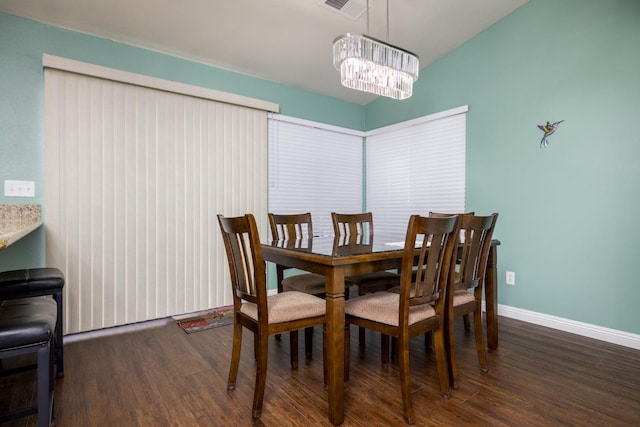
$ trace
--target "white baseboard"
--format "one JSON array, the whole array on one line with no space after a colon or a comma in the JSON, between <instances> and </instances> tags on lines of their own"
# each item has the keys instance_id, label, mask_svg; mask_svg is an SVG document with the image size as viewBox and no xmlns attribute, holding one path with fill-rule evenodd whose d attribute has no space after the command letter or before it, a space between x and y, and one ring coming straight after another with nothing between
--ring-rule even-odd
<instances>
[{"instance_id":1,"label":"white baseboard","mask_svg":"<svg viewBox=\"0 0 640 427\"><path fill-rule=\"evenodd\" d=\"M640 350L640 335L576 321L555 316L540 313L504 305L498 304L498 314L505 317L519 320L587 337ZM483 311L485 311L485 302L483 301Z\"/></svg>"}]
</instances>

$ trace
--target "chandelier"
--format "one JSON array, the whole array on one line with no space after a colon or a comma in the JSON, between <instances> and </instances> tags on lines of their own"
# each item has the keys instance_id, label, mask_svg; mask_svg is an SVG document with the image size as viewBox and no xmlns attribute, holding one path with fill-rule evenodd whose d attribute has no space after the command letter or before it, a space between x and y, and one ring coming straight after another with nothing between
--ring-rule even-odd
<instances>
[{"instance_id":1,"label":"chandelier","mask_svg":"<svg viewBox=\"0 0 640 427\"><path fill-rule=\"evenodd\" d=\"M412 96L413 83L418 79L419 67L419 57L411 52L366 35L347 33L335 39L333 45L333 59L334 67L340 70L342 85L353 89L399 100L406 99ZM369 6L367 0L367 32L369 32ZM387 1L387 40L389 27L388 0Z\"/></svg>"}]
</instances>

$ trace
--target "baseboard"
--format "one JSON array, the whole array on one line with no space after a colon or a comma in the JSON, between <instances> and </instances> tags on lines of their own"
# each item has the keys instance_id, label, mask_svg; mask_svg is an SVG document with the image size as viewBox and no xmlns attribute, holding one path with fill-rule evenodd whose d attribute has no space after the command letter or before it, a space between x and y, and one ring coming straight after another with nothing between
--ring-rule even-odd
<instances>
[{"instance_id":1,"label":"baseboard","mask_svg":"<svg viewBox=\"0 0 640 427\"><path fill-rule=\"evenodd\" d=\"M504 305L498 304L498 314L505 317L519 320L591 338L640 350L640 335L576 321L555 316L540 313ZM483 311L485 311L485 303L483 300Z\"/></svg>"}]
</instances>

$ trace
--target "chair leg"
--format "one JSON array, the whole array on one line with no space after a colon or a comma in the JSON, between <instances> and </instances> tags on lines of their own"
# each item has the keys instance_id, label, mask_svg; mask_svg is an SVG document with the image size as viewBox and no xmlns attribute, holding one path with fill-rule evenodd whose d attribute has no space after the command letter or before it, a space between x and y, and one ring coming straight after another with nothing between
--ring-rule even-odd
<instances>
[{"instance_id":1,"label":"chair leg","mask_svg":"<svg viewBox=\"0 0 640 427\"><path fill-rule=\"evenodd\" d=\"M53 297L56 302L57 308L57 319L55 329L55 345L54 343L55 360L57 368L56 371L56 376L60 378L64 376L64 369L63 330L62 328L63 324L63 303L62 288L60 290L54 293Z\"/></svg>"},{"instance_id":2,"label":"chair leg","mask_svg":"<svg viewBox=\"0 0 640 427\"><path fill-rule=\"evenodd\" d=\"M449 312L445 317L444 326L444 344L447 361L447 367L449 382L450 386L455 389L458 389L458 376L457 365L454 346L454 325L453 312Z\"/></svg>"},{"instance_id":3,"label":"chair leg","mask_svg":"<svg viewBox=\"0 0 640 427\"><path fill-rule=\"evenodd\" d=\"M399 356L399 364L402 400L403 404L403 411L406 424L415 424L415 416L412 403L410 374L409 353L409 339L405 335L398 338Z\"/></svg>"},{"instance_id":4,"label":"chair leg","mask_svg":"<svg viewBox=\"0 0 640 427\"><path fill-rule=\"evenodd\" d=\"M313 333L314 329L313 327L309 327L305 329L305 355L308 359L312 358L313 338Z\"/></svg>"},{"instance_id":5,"label":"chair leg","mask_svg":"<svg viewBox=\"0 0 640 427\"><path fill-rule=\"evenodd\" d=\"M464 316L463 314L464 327L466 331L470 331L470 321L469 314L465 314Z\"/></svg>"},{"instance_id":6,"label":"chair leg","mask_svg":"<svg viewBox=\"0 0 640 427\"><path fill-rule=\"evenodd\" d=\"M257 360L258 358L258 349L259 345L258 338L257 334L254 334L254 359Z\"/></svg>"},{"instance_id":7,"label":"chair leg","mask_svg":"<svg viewBox=\"0 0 640 427\"><path fill-rule=\"evenodd\" d=\"M50 424L50 392L52 381L52 370L51 356L50 352L54 350L51 345L51 340L37 350L37 423L38 427L48 427Z\"/></svg>"},{"instance_id":8,"label":"chair leg","mask_svg":"<svg viewBox=\"0 0 640 427\"><path fill-rule=\"evenodd\" d=\"M364 348L366 344L366 329L362 327L359 327L359 346L362 348Z\"/></svg>"},{"instance_id":9,"label":"chair leg","mask_svg":"<svg viewBox=\"0 0 640 427\"><path fill-rule=\"evenodd\" d=\"M242 338L242 326L238 323L234 321L234 332L233 339L232 354L227 387L228 390L232 390L236 388L235 387L239 365L241 352Z\"/></svg>"},{"instance_id":10,"label":"chair leg","mask_svg":"<svg viewBox=\"0 0 640 427\"><path fill-rule=\"evenodd\" d=\"M289 332L290 336L290 355L291 369L294 370L298 369L298 331L294 330Z\"/></svg>"},{"instance_id":11,"label":"chair leg","mask_svg":"<svg viewBox=\"0 0 640 427\"><path fill-rule=\"evenodd\" d=\"M484 339L482 325L482 316L481 312L478 308L474 313L474 331L476 346L477 353L481 371L485 373L489 371L487 360L486 351L484 343Z\"/></svg>"},{"instance_id":12,"label":"chair leg","mask_svg":"<svg viewBox=\"0 0 640 427\"><path fill-rule=\"evenodd\" d=\"M445 345L444 328L440 328L434 331L434 343L436 359L436 362L442 398L450 398L450 392L447 357L446 352Z\"/></svg>"},{"instance_id":13,"label":"chair leg","mask_svg":"<svg viewBox=\"0 0 640 427\"><path fill-rule=\"evenodd\" d=\"M395 337L391 337L391 361L393 362L397 362L398 360L399 352L398 343L398 339Z\"/></svg>"},{"instance_id":14,"label":"chair leg","mask_svg":"<svg viewBox=\"0 0 640 427\"><path fill-rule=\"evenodd\" d=\"M425 349L429 349L433 346L432 345L433 336L431 331L429 331L424 334L425 344Z\"/></svg>"},{"instance_id":15,"label":"chair leg","mask_svg":"<svg viewBox=\"0 0 640 427\"><path fill-rule=\"evenodd\" d=\"M261 413L266 382L266 376L268 357L268 335L263 331L257 331L256 334L258 337L258 353L256 371L252 416L255 420L260 417Z\"/></svg>"},{"instance_id":16,"label":"chair leg","mask_svg":"<svg viewBox=\"0 0 640 427\"><path fill-rule=\"evenodd\" d=\"M387 367L389 362L389 336L384 334L381 334L381 364L383 369Z\"/></svg>"}]
</instances>

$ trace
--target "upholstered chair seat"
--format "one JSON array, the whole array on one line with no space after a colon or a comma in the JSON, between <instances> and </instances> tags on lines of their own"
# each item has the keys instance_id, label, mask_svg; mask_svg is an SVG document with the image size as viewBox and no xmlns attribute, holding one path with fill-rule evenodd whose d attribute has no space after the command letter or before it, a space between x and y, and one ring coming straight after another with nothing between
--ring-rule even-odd
<instances>
[{"instance_id":1,"label":"upholstered chair seat","mask_svg":"<svg viewBox=\"0 0 640 427\"><path fill-rule=\"evenodd\" d=\"M454 292L453 297L453 307L465 304L471 302L475 300L474 294L471 293L465 290L459 290Z\"/></svg>"},{"instance_id":2,"label":"upholstered chair seat","mask_svg":"<svg viewBox=\"0 0 640 427\"><path fill-rule=\"evenodd\" d=\"M325 301L315 296L295 291L289 291L267 297L267 307L269 324L288 322L296 320L325 315ZM243 302L240 311L256 321L258 320L258 312L256 304L249 302Z\"/></svg>"},{"instance_id":3,"label":"upholstered chair seat","mask_svg":"<svg viewBox=\"0 0 640 427\"><path fill-rule=\"evenodd\" d=\"M399 326L399 315L400 293L395 293L382 291L368 294L346 301L345 302L345 312L350 315L393 326ZM437 315L432 305L426 304L409 308L408 324L411 325Z\"/></svg>"}]
</instances>

